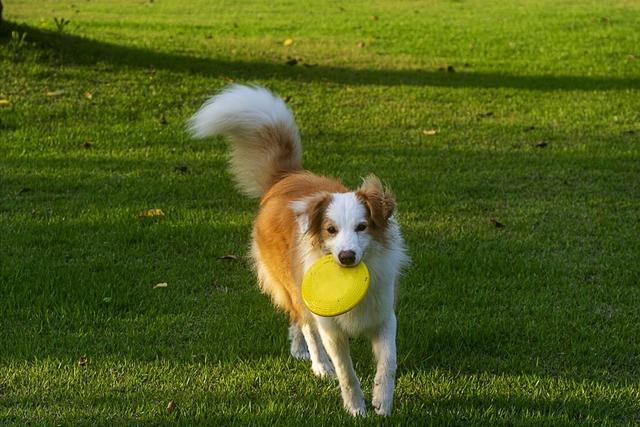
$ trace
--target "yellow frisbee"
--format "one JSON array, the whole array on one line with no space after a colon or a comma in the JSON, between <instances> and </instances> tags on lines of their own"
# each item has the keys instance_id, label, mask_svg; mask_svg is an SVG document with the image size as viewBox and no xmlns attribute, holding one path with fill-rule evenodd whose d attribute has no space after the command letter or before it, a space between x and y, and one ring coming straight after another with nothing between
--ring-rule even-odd
<instances>
[{"instance_id":1,"label":"yellow frisbee","mask_svg":"<svg viewBox=\"0 0 640 427\"><path fill-rule=\"evenodd\" d=\"M354 267L342 267L334 261L332 255L326 255L314 263L305 274L303 278L301 290L303 301L310 311L320 316L331 317L339 315L349 311L359 304L366 294L370 283L369 271L363 261Z\"/></svg>"}]
</instances>

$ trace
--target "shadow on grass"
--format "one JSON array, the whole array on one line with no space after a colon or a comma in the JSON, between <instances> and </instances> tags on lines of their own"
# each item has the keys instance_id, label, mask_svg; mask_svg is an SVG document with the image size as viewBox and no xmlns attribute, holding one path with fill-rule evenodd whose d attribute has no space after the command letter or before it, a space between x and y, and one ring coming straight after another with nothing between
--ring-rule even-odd
<instances>
[{"instance_id":1,"label":"shadow on grass","mask_svg":"<svg viewBox=\"0 0 640 427\"><path fill-rule=\"evenodd\" d=\"M20 238L0 253L19 262L4 269L8 324L23 324L16 332L14 344L24 340L25 347L7 346L0 358L26 358L30 355L64 357L71 349L133 357L154 358L159 352L164 359L188 361L193 354L209 354L210 360L249 359L265 354L286 354L285 322L269 306L268 299L259 294L248 265L219 262L214 257L247 248L253 201L240 201L227 175L204 175L211 162L201 160L188 165L194 173L184 176L172 171L172 160L116 159L33 159L25 168L22 159L11 159L4 183L12 191L0 213L23 215L19 222L7 222L9 235L19 223ZM595 313L578 311L579 306L592 307L616 303L587 285L582 292L558 284L569 274L564 263L581 252L573 248L545 258L545 244L556 235L565 235L564 225L532 227L540 215L526 216L541 199L555 204L561 198L582 207L602 196L634 198L639 192L630 179L635 173L633 159L615 176L611 168L624 166L620 159L547 151L501 153L497 158L490 152L455 152L433 147L407 147L395 150L393 160L373 168L383 177L392 175L395 168L422 171L419 175L399 174L392 180L400 201L400 212L414 219L403 224L408 243L415 246L417 266L403 278L400 302L402 363L408 370L441 366L462 367L466 372L481 371L544 374L555 370L574 371L575 361L559 358L537 368L534 355L548 361L571 337L586 336L585 342L605 355L612 344L601 338L621 327L607 322L596 336L580 335L584 328L563 332L557 326L573 315L597 324L601 320ZM452 234L450 228L426 231L444 213L438 205L452 205L454 198L464 200L464 208L455 214L469 223L479 216L490 228L489 218L495 211L509 215L510 210L501 206L507 194L518 194L519 217L504 218L508 228L481 246L474 230ZM625 217L609 213L607 223L621 225L607 230L593 220L585 230L601 235L593 244L605 247L612 238L624 243L628 228ZM351 182L370 168L371 147L356 146L350 149L352 157L364 162L351 167ZM136 213L158 205L167 211L167 218L157 223L141 225ZM623 365L633 359L633 348L627 347L612 355L617 374L627 372ZM604 371L608 366L596 356L580 356L581 378L588 369ZM572 301L566 312L525 307L550 307L556 302ZM149 289L160 280L172 283L169 292L161 293ZM514 268L539 281L511 280ZM536 324L535 343L525 338L529 320ZM473 286L467 289L454 275L472 278ZM620 268L609 255L604 257L609 269ZM516 246L523 233L538 236ZM632 302L635 292L631 286L622 293ZM590 187L605 176L610 186ZM491 322L497 309L506 323ZM17 309L29 301L33 305L27 314ZM391 158L382 146L376 158ZM571 234L579 233L579 223L571 223ZM321 162L312 169L323 171L329 164ZM33 317L53 314L51 322ZM482 359L469 361L468 354L482 355ZM479 319L464 313L473 307ZM507 352L515 362L504 363ZM428 333L417 329L430 324ZM19 195L21 187L32 189ZM106 306L102 299L113 298ZM510 309L514 317L504 317ZM462 318L463 328L455 327Z\"/></svg>"},{"instance_id":2,"label":"shadow on grass","mask_svg":"<svg viewBox=\"0 0 640 427\"><path fill-rule=\"evenodd\" d=\"M148 49L112 44L73 35L42 30L23 24L6 22L0 30L0 38L6 42L12 31L28 34L28 40L35 43L35 48L47 52L64 64L90 66L99 63L109 63L119 67L152 67L182 73L247 80L270 78L303 81L328 81L342 84L394 86L398 85L461 88L507 88L545 91L570 90L591 91L633 89L640 87L640 78L569 76L519 76L502 73L472 72L449 73L433 70L353 69L321 65L313 68L293 67L283 64L259 61L234 61L159 52Z\"/></svg>"},{"instance_id":3,"label":"shadow on grass","mask_svg":"<svg viewBox=\"0 0 640 427\"><path fill-rule=\"evenodd\" d=\"M75 224L23 224L20 231L61 241L60 246L74 251L54 253L60 263L48 265L44 261L37 277L23 259L11 268L12 298L26 309L7 316L4 330L12 330L12 341L29 341L22 349L11 348L3 352L3 360L30 360L35 357L73 358L81 354L112 355L150 360L165 359L180 364L192 361L194 355L209 354L210 360L233 363L275 354L286 358L285 322L274 315L265 297L259 295L245 267L218 267L223 286L208 288L206 279L188 270L200 268L216 272L206 261L191 259L198 248L209 249L203 236L213 236L223 241L245 238L249 231L245 224L223 227L199 223L177 228L167 225L151 228L125 226L129 233L121 233L110 224ZM64 63L87 66L106 61L118 67L155 67L181 73L211 76L226 75L248 79L269 77L305 81L327 80L345 84L426 85L459 88L513 88L537 90L613 90L638 87L639 79L614 79L579 77L543 77L472 73L448 74L428 71L356 70L332 67L294 68L272 63L226 61L155 52L149 50L115 45L70 35L47 32L21 25L7 24L8 31L29 32L29 39ZM629 410L620 400L591 397L572 399L532 396L516 391L514 395L495 393L478 393L465 396L437 395L425 403L424 395L399 396L405 407L399 406L395 413L409 424L423 417L436 421L489 423L491 411L516 412L510 420L528 415L528 411L540 414L538 420L552 424L558 421L550 411L577 421L584 418L608 421ZM527 354L547 354L543 340L533 343L483 331L470 319L458 329L401 339L400 343L406 372L416 372L447 364L466 371L485 372L482 360L466 366L468 353L483 354L502 372L548 374L543 368L528 364ZM129 194L129 200L140 200L148 190L128 178L108 177L88 178L79 183L70 177L51 183L53 177L27 174L23 177L11 177L10 183L18 190L26 179L38 198L41 188L48 188L45 198L54 198L73 189L86 194L101 188L98 181L109 191ZM532 158L542 167L550 161L537 152L526 156L514 155L511 161L490 163L491 153L461 155L458 165L501 164L513 164L526 171ZM181 277L183 287L171 285L169 292L153 291L148 282L138 288L122 290L132 281L147 282L158 275L156 270ZM495 192L481 181L469 187L465 199L486 200L503 197L504 191L499 180L490 180L496 187ZM76 167L79 171L94 168L153 171L150 162L116 162L108 164L85 161ZM562 162L556 156L550 169L559 175L564 166L592 170L593 162L586 157ZM146 265L120 271L114 277L111 259L120 260L137 258ZM408 195L422 191L408 175L395 178ZM270 424L278 419L278 414L247 415L242 421ZM48 285L40 295L21 286L35 277ZM362 153L351 149L353 156L368 162L372 154L387 154L386 148L382 147ZM205 419L183 412L182 422L232 421L225 417ZM248 401L244 390L220 397L242 405ZM515 335L525 329L523 320L514 317L506 329ZM25 245L24 251L32 250L36 259L44 256L38 249L49 246L45 238L37 245ZM187 203L192 195L179 193L180 185L175 184L171 200ZM580 360L584 370L602 366L594 355ZM474 239L471 234L458 241L450 238L445 242L456 250ZM484 260L482 270L491 272L488 282L505 276ZM291 398L285 393L251 403L266 405ZM403 322L418 324L410 316L425 307L418 304L405 312ZM232 213L240 213L232 195L226 189L224 199ZM523 297L518 287L498 289L514 300ZM412 158L411 148L393 152L400 159ZM511 251L509 242L495 244L502 249L488 258ZM56 267L67 270L61 277L71 278L69 282L57 281ZM496 343L511 343L509 354L502 354ZM486 317L499 306L489 305L478 310ZM514 357L518 363L502 365L500 357ZM40 298L42 303L38 315L30 304ZM543 324L547 319L535 312L530 318ZM593 341L600 350L609 345L605 339ZM105 302L104 285L116 295ZM136 419L116 416L115 421L127 423ZM326 423L326 419L310 413L310 419ZM13 399L16 406L30 403L26 399ZM409 170L421 170L420 157ZM431 341L428 347L417 349L427 337ZM415 209L419 209L422 201L414 194ZM584 316L568 306L569 315ZM62 400L76 402L76 393ZM466 306L462 303L453 310L463 312ZM434 324L433 318L426 316L424 324ZM540 283L541 287L553 288L554 283ZM215 395L209 405L214 408L218 400ZM442 170L443 176L452 177L451 171ZM632 354L627 347L622 361ZM539 191L525 196L540 198ZM459 182L450 191L461 191ZM107 196L99 200L109 207ZM580 372L575 378L590 377ZM563 364L551 360L551 367ZM602 333L615 332L613 326ZM427 404L429 412L419 410ZM73 245L66 245L70 235ZM61 421L78 421L71 417ZM409 290L411 283L402 284Z\"/></svg>"},{"instance_id":4,"label":"shadow on grass","mask_svg":"<svg viewBox=\"0 0 640 427\"><path fill-rule=\"evenodd\" d=\"M80 355L157 363L163 361L180 366L201 362L207 367L225 365L224 374L235 377L234 367L242 362L252 367L266 356L288 360L285 317L274 313L266 297L260 295L246 264L219 261L205 255L247 244L249 223L211 224L201 217L177 227L169 221L140 225L134 216L102 221L23 221L20 230L22 234L17 265L9 267L1 326L8 345L0 355L1 363L50 358L74 364ZM447 277L433 285L438 276L420 264L421 272L409 271L402 284L405 292L399 303L399 386L394 420L397 424L436 423L493 424L504 420L558 424L586 419L612 423L632 417L634 400L625 393L624 380L634 372L634 348L628 344L611 353L609 336L620 335L620 324L606 324L593 335L583 332L601 321L597 315L581 312L579 307L598 307L607 300L591 287L574 295L572 288L562 288L552 270L562 268L562 259L536 270L529 261L539 257L538 248L528 244L516 251L510 239L495 240L487 254L478 249L476 233L466 232L454 237L446 233L444 244L457 256L451 261L475 279L470 289ZM75 185L71 176L57 182L32 171L72 169L94 171L78 189L78 199L86 198L105 210L119 199L123 204L138 203L151 176L139 182L135 177L108 177L103 172L132 170L151 173L154 162L142 160L115 160L75 159L69 163L59 160L38 160L22 177L10 176L8 181L18 189L24 179L36 191L15 198L16 207L22 209L30 197L62 202L57 198ZM452 154L442 149L421 149L435 169L424 174L430 179L442 172L444 178L455 176L437 157L445 155L468 175L481 179L464 199L498 200L504 192L504 167L524 171L549 165L545 172L571 174L571 168L598 172L593 163L612 166L607 160L560 153L548 158L554 151L504 154L496 160L487 152ZM227 413L245 413L248 406L260 409L260 414L234 415L233 419L258 424L273 424L291 409L306 421L325 423L327 417L310 412L308 395L283 408L276 406L291 399L287 387L275 390L247 382L223 394L176 391L176 402L196 401L211 409L227 401ZM501 392L500 375L537 376L551 390L556 377L569 382L568 390L607 388L607 392L579 398L533 392L516 379L515 391ZM359 374L370 388L372 372L369 345L358 340L353 351ZM232 216L242 214L229 183L222 191L217 185L229 177L217 176L204 200L219 193ZM227 422L231 419L212 410L206 414L186 409L178 415L184 424ZM51 398L34 400L22 395L4 406L38 408L44 416L51 413ZM169 192L172 203L187 203L191 197L177 192L183 183L193 186L202 177L175 175L176 192ZM72 395L61 399L87 408L86 418L100 417L94 399ZM509 272L514 260L524 263L523 271L541 281L533 283L511 280ZM428 163L406 150L398 158L412 159L407 167L413 171ZM340 407L337 389L327 397L313 397L325 407ZM124 408L130 400L147 402L151 394L125 390ZM405 190L418 212L424 209L426 195ZM429 240L433 235L418 235L416 224L406 224L407 238ZM399 188L415 188L414 178L404 174L397 178ZM480 279L472 275L467 254L486 275ZM562 314L544 309L550 300L561 300ZM446 184L454 194L471 181L467 179ZM307 365L290 359L285 366L308 372ZM167 289L152 289L155 277L171 283ZM424 255L436 261L437 245L429 244ZM430 372L440 369L450 372L444 380L434 379ZM352 156L366 160L365 147L352 148ZM540 197L540 191L520 196L527 203ZM561 328L577 316L583 327ZM166 416L159 411L150 421L164 422ZM103 198L91 193L106 184ZM573 351L572 357L556 356L557 351ZM138 420L124 416L113 420L124 423ZM151 396L164 408L164 395ZM195 164L194 171L207 168L205 161ZM19 423L28 419L17 415L9 420ZM447 305L438 303L438 287ZM637 293L629 286L628 302ZM468 382L481 385L467 391ZM537 306L522 313L516 308ZM69 423L77 418L54 418ZM163 162L170 175L171 161ZM504 259L496 269L495 258ZM396 164L383 167L389 173ZM616 400L602 396L616 394ZM112 404L111 392L105 399ZM478 174L486 168L491 174Z\"/></svg>"}]
</instances>

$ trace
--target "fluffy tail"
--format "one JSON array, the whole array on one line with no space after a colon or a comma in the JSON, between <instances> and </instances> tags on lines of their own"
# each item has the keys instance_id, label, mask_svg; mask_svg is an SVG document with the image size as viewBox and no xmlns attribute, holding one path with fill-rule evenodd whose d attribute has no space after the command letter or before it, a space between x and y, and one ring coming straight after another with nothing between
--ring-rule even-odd
<instances>
[{"instance_id":1,"label":"fluffy tail","mask_svg":"<svg viewBox=\"0 0 640 427\"><path fill-rule=\"evenodd\" d=\"M302 169L301 159L302 155L299 133L291 112L282 100L264 88L238 85L231 85L215 96L206 101L200 109L189 120L189 133L196 138L204 138L217 135L227 136L231 142L230 170L238 186L243 193L251 197L259 197L286 173Z\"/></svg>"}]
</instances>

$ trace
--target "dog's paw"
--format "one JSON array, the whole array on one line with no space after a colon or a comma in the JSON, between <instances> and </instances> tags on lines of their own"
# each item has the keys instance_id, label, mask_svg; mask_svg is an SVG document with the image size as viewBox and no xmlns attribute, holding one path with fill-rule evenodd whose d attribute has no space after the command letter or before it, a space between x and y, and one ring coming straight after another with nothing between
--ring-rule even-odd
<instances>
[{"instance_id":1,"label":"dog's paw","mask_svg":"<svg viewBox=\"0 0 640 427\"><path fill-rule=\"evenodd\" d=\"M392 404L392 397L383 396L383 394L379 388L375 386L373 393L372 405L374 409L376 414L380 416L388 416L391 414Z\"/></svg>"},{"instance_id":2,"label":"dog's paw","mask_svg":"<svg viewBox=\"0 0 640 427\"><path fill-rule=\"evenodd\" d=\"M367 413L366 412L366 408L365 407L357 408L347 408L348 413L354 417L366 417Z\"/></svg>"},{"instance_id":3,"label":"dog's paw","mask_svg":"<svg viewBox=\"0 0 640 427\"><path fill-rule=\"evenodd\" d=\"M296 359L301 360L308 360L310 359L310 355L307 349L291 349L291 356Z\"/></svg>"},{"instance_id":4,"label":"dog's paw","mask_svg":"<svg viewBox=\"0 0 640 427\"><path fill-rule=\"evenodd\" d=\"M325 378L329 377L330 378L335 378L337 372L333 369L333 365L330 360L322 360L318 362L311 363L311 369L316 377Z\"/></svg>"},{"instance_id":5,"label":"dog's paw","mask_svg":"<svg viewBox=\"0 0 640 427\"><path fill-rule=\"evenodd\" d=\"M322 351L319 356L318 360L314 361L312 360L312 369L315 375L321 378L331 377L332 378L336 378L335 370L331 361L324 351Z\"/></svg>"},{"instance_id":6,"label":"dog's paw","mask_svg":"<svg viewBox=\"0 0 640 427\"><path fill-rule=\"evenodd\" d=\"M349 404L345 402L345 408L349 413L351 415L354 417L365 417L367 414L364 399L360 399L360 401L356 403L357 402L349 403Z\"/></svg>"},{"instance_id":7,"label":"dog's paw","mask_svg":"<svg viewBox=\"0 0 640 427\"><path fill-rule=\"evenodd\" d=\"M303 341L302 340L302 344L298 343L297 342L295 346L293 342L292 343L290 349L291 356L296 359L301 360L309 360L310 358L310 354L305 342Z\"/></svg>"},{"instance_id":8,"label":"dog's paw","mask_svg":"<svg viewBox=\"0 0 640 427\"><path fill-rule=\"evenodd\" d=\"M296 359L303 360L310 360L310 353L307 344L303 335L299 327L295 325L291 325L289 328L290 354Z\"/></svg>"},{"instance_id":9,"label":"dog's paw","mask_svg":"<svg viewBox=\"0 0 640 427\"><path fill-rule=\"evenodd\" d=\"M374 400L372 403L374 408L375 413L380 416L389 416L391 413L391 409L392 407L391 402L379 402Z\"/></svg>"},{"instance_id":10,"label":"dog's paw","mask_svg":"<svg viewBox=\"0 0 640 427\"><path fill-rule=\"evenodd\" d=\"M332 377L336 376L334 368L330 361L323 361L325 362L312 363L312 370L315 375L321 378Z\"/></svg>"}]
</instances>

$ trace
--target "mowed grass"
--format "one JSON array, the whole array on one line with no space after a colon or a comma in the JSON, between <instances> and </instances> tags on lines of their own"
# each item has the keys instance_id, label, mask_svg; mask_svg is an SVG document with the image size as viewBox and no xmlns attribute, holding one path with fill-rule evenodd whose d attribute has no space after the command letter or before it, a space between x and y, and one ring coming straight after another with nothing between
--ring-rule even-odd
<instances>
[{"instance_id":1,"label":"mowed grass","mask_svg":"<svg viewBox=\"0 0 640 427\"><path fill-rule=\"evenodd\" d=\"M192 424L293 425L379 424L372 410L366 419L353 420L343 411L336 381L315 379L307 365L288 356L285 319L258 290L246 256L256 202L239 196L225 170L225 145L222 140L192 141L184 133L184 122L208 96L232 82L263 84L287 98L302 131L306 168L340 178L353 188L372 171L393 188L412 263L402 278L397 305L399 365L394 413L385 424L530 425L631 425L640 423L640 239L640 3L633 1L516 1L335 2L85 1L6 1L0 43L0 424ZM354 339L352 353L368 401L371 397L373 366L367 342ZM156 207L165 213L162 218L139 218L140 213ZM59 31L53 17L71 21Z\"/></svg>"}]
</instances>

